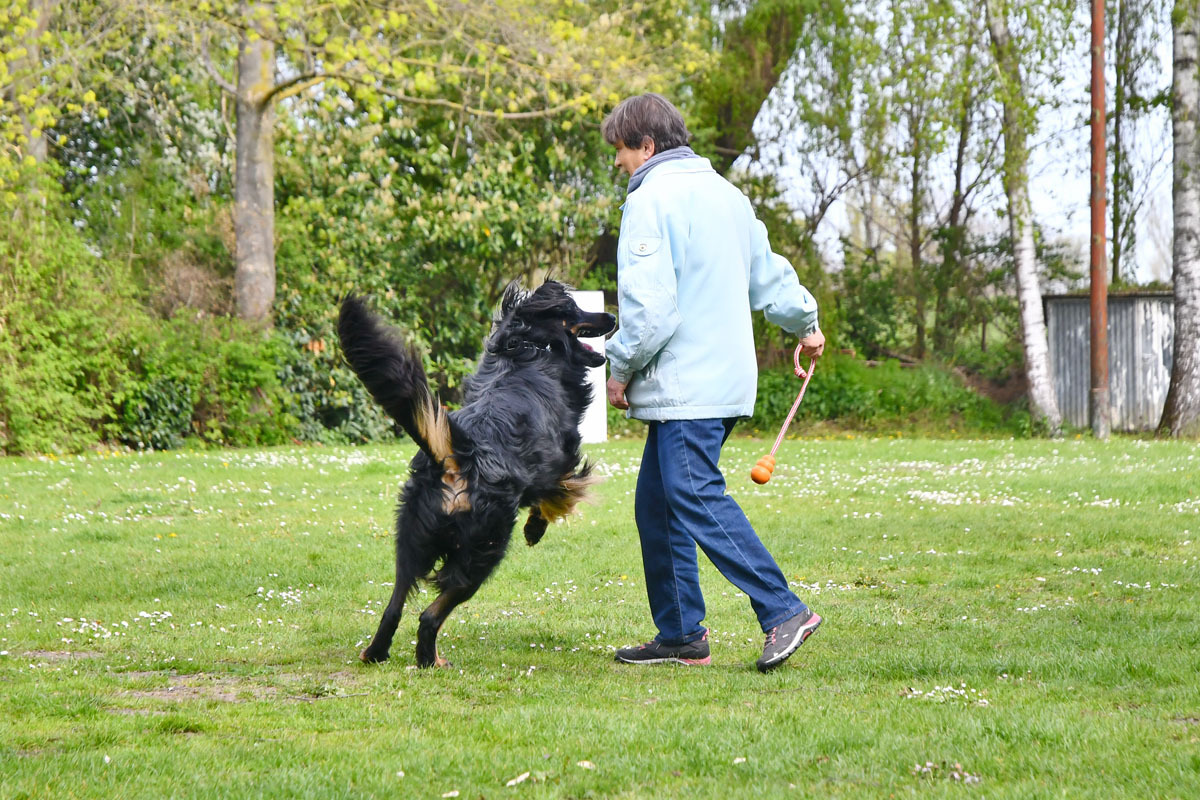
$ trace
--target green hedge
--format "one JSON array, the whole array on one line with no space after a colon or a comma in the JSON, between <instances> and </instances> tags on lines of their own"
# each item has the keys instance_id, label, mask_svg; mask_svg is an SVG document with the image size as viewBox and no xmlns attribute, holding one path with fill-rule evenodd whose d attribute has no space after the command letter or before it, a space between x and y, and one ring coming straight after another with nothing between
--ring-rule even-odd
<instances>
[{"instance_id":1,"label":"green hedge","mask_svg":"<svg viewBox=\"0 0 1200 800\"><path fill-rule=\"evenodd\" d=\"M393 438L394 428L341 360L334 329L339 297L350 289L367 290L383 315L401 320L425 353L441 353L439 361L427 355L426 367L450 400L459 381L474 368L467 340L477 349L491 314L480 296L448 293L441 306L416 291L399 293L388 289L394 274L353 265L308 243L295 216L283 221L274 330L262 331L225 316L184 307L167 320L154 313L148 280L132 258L105 257L73 223L55 181L29 178L0 210L16 223L0 228L0 453L71 453L115 442L143 450L212 445L231 446L268 445L290 441L355 442ZM850 357L831 354L822 359L799 415L798 429L820 425L869 430L904 429L928 433L1030 434L1029 416L1022 409L1003 409L964 386L949 372L929 365L907 370L891 360L873 368ZM786 416L800 385L788 366L760 370L757 412L744 428L772 437ZM610 432L639 434L642 426L609 409Z\"/></svg>"},{"instance_id":2,"label":"green hedge","mask_svg":"<svg viewBox=\"0 0 1200 800\"><path fill-rule=\"evenodd\" d=\"M235 320L187 310L166 321L150 313L127 261L99 257L68 218L55 181L29 174L0 208L15 224L0 227L0 454L72 453L115 442L138 448L170 449L191 441L224 445L274 444L288 441L300 427L280 378L280 364L288 361L289 343L279 335L254 330Z\"/></svg>"},{"instance_id":3,"label":"green hedge","mask_svg":"<svg viewBox=\"0 0 1200 800\"><path fill-rule=\"evenodd\" d=\"M1031 434L1029 415L1024 409L1001 406L967 387L949 371L935 365L903 367L895 360L882 361L870 367L866 361L839 354L828 354L821 358L797 415L800 425L829 422L848 429L906 429L929 433L999 433L1024 436ZM749 428L766 433L778 429L786 418L802 383L789 366L760 370L755 414L747 423Z\"/></svg>"},{"instance_id":4,"label":"green hedge","mask_svg":"<svg viewBox=\"0 0 1200 800\"><path fill-rule=\"evenodd\" d=\"M74 452L95 443L115 413L112 399L127 377L120 351L143 316L133 300L133 285L121 262L110 263L94 256L67 220L53 212L59 207L55 182L28 173L0 210L10 224L0 225L0 452Z\"/></svg>"},{"instance_id":5,"label":"green hedge","mask_svg":"<svg viewBox=\"0 0 1200 800\"><path fill-rule=\"evenodd\" d=\"M186 437L194 436L204 443L227 446L271 445L290 441L300 422L289 410L289 401L278 376L278 364L285 359L286 343L276 335L251 329L236 319L195 315L184 310L170 320L149 325L127 354L130 369L124 386L114 399L120 412L114 426L122 442L140 449L164 449L182 446Z\"/></svg>"},{"instance_id":6,"label":"green hedge","mask_svg":"<svg viewBox=\"0 0 1200 800\"><path fill-rule=\"evenodd\" d=\"M968 388L948 370L932 365L902 367L895 359L870 366L865 361L839 354L826 354L820 361L789 432L820 429L885 432L906 431L928 435L1031 436L1030 416L1024 407L1004 407ZM739 431L769 438L776 436L797 396L802 383L790 365L760 369L755 414L740 424ZM608 406L609 435L638 436L644 433L643 423L625 418L624 413Z\"/></svg>"}]
</instances>

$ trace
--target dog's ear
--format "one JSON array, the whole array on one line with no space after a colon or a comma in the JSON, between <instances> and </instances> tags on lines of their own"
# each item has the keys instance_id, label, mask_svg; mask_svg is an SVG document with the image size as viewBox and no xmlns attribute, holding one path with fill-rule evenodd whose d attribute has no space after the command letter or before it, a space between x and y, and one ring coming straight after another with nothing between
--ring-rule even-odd
<instances>
[{"instance_id":1,"label":"dog's ear","mask_svg":"<svg viewBox=\"0 0 1200 800\"><path fill-rule=\"evenodd\" d=\"M513 280L506 287L503 294L500 311L500 318L503 319L509 315L527 298L528 294L522 287L518 280Z\"/></svg>"},{"instance_id":2,"label":"dog's ear","mask_svg":"<svg viewBox=\"0 0 1200 800\"><path fill-rule=\"evenodd\" d=\"M530 327L518 318L512 318L502 324L498 324L493 330L486 343L486 349L490 352L495 354L512 353L523 348L528 341L528 335L530 331Z\"/></svg>"}]
</instances>

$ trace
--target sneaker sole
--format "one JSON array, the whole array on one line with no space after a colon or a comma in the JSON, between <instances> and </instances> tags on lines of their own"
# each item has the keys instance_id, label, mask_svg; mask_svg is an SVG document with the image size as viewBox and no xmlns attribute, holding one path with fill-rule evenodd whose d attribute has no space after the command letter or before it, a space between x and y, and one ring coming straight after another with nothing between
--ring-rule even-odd
<instances>
[{"instance_id":1,"label":"sneaker sole","mask_svg":"<svg viewBox=\"0 0 1200 800\"><path fill-rule=\"evenodd\" d=\"M711 664L711 655L701 659L690 659L670 657L671 658L649 659L627 659L616 657L617 662L628 664L645 665L672 663L688 666L702 666Z\"/></svg>"},{"instance_id":2,"label":"sneaker sole","mask_svg":"<svg viewBox=\"0 0 1200 800\"><path fill-rule=\"evenodd\" d=\"M791 644L786 649L769 661L757 665L760 672L766 672L778 666L795 652L821 625L823 618L814 613L809 621L799 629Z\"/></svg>"}]
</instances>

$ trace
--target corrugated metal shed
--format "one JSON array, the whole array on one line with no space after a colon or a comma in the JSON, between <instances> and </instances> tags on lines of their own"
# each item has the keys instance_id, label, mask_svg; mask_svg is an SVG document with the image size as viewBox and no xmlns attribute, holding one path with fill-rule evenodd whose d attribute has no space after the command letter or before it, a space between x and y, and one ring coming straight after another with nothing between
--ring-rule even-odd
<instances>
[{"instance_id":1,"label":"corrugated metal shed","mask_svg":"<svg viewBox=\"0 0 1200 800\"><path fill-rule=\"evenodd\" d=\"M1108 302L1109 378L1113 430L1132 431L1151 429L1158 425L1169 384L1174 324L1173 297L1169 292L1110 295ZM1077 427L1089 427L1090 361L1090 301L1087 295L1051 295L1043 298L1047 321L1051 364L1057 398L1065 423Z\"/></svg>"}]
</instances>

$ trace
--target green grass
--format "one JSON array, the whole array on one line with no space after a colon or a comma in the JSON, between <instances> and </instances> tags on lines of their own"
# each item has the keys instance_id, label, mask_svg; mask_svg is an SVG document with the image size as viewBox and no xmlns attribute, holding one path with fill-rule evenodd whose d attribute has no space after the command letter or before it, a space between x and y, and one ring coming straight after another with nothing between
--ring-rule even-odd
<instances>
[{"instance_id":1,"label":"green grass","mask_svg":"<svg viewBox=\"0 0 1200 800\"><path fill-rule=\"evenodd\" d=\"M731 440L723 464L734 492L798 591L828 622L782 669L763 677L752 667L763 641L747 601L701 559L714 661L708 668L633 667L614 664L611 650L652 636L631 512L641 442L624 440L588 450L609 476L594 502L530 550L519 539L492 580L448 621L440 646L455 666L426 672L412 668L416 600L403 618L391 662L369 668L356 661L389 592L393 503L412 447L314 448L0 460L0 797L442 797L455 790L459 797L1200 797L1200 447L1193 443L1140 441L946 441L844 438L785 443L775 479L758 488L745 475L768 445L760 440Z\"/></svg>"}]
</instances>

